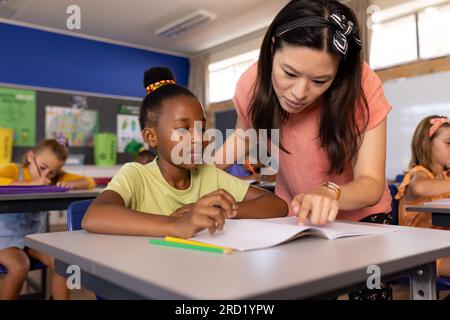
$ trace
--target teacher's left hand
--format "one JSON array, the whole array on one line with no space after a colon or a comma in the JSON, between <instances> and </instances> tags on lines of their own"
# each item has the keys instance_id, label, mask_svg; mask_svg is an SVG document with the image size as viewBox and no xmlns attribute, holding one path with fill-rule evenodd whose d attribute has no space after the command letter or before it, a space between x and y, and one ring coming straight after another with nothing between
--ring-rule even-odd
<instances>
[{"instance_id":1,"label":"teacher's left hand","mask_svg":"<svg viewBox=\"0 0 450 320\"><path fill-rule=\"evenodd\" d=\"M339 208L335 192L324 187L320 187L308 193L301 193L294 197L291 203L291 206L295 214L298 218L298 223L304 225L309 218L310 223L316 225L323 225L335 221Z\"/></svg>"}]
</instances>

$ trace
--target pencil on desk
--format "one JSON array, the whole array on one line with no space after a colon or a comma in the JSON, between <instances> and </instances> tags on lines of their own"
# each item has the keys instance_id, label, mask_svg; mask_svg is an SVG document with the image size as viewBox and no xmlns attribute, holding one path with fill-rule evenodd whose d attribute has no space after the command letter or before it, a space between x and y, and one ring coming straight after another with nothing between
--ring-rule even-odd
<instances>
[{"instance_id":1,"label":"pencil on desk","mask_svg":"<svg viewBox=\"0 0 450 320\"><path fill-rule=\"evenodd\" d=\"M231 253L223 249L202 246L183 243L167 241L159 239L150 239L150 244L163 246L174 247L203 251L207 252L220 253L224 254Z\"/></svg>"},{"instance_id":2,"label":"pencil on desk","mask_svg":"<svg viewBox=\"0 0 450 320\"><path fill-rule=\"evenodd\" d=\"M35 157L33 155L33 161L36 168L38 172L40 178L41 177L42 177L40 169L37 164Z\"/></svg>"},{"instance_id":3,"label":"pencil on desk","mask_svg":"<svg viewBox=\"0 0 450 320\"><path fill-rule=\"evenodd\" d=\"M231 253L235 250L232 249L214 245L210 244L208 244L196 241L183 239L174 237L166 236L165 239L165 241L180 243L193 245L198 246L213 248L224 250L224 253Z\"/></svg>"}]
</instances>

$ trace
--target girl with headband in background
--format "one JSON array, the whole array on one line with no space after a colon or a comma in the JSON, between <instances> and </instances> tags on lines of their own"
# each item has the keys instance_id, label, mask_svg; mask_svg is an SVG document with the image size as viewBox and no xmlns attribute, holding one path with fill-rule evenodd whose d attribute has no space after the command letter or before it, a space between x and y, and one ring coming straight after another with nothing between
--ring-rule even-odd
<instances>
[{"instance_id":1,"label":"girl with headband in background","mask_svg":"<svg viewBox=\"0 0 450 320\"><path fill-rule=\"evenodd\" d=\"M406 206L423 204L430 201L450 197L450 176L449 172L450 160L450 118L436 115L425 117L418 125L414 133L412 141L412 156L409 169L398 189L398 193L395 198L400 200L399 207L399 224L406 226L450 230L450 228L433 226L431 213L427 212L414 212L406 211ZM450 257L437 259L437 273L439 276L450 277Z\"/></svg>"}]
</instances>

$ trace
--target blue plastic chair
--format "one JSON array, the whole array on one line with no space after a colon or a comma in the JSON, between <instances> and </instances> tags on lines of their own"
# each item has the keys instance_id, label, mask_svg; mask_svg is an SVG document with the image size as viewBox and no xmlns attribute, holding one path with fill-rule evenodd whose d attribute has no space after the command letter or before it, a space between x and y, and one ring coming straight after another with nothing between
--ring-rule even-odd
<instances>
[{"instance_id":1,"label":"blue plastic chair","mask_svg":"<svg viewBox=\"0 0 450 320\"><path fill-rule=\"evenodd\" d=\"M392 213L394 224L397 225L399 224L398 218L399 208L399 201L395 199L395 195L397 194L398 190L396 184L389 184L389 188L392 199L391 207L392 209L391 213ZM439 291L445 291L450 290L450 278L442 277L437 277L436 282L437 297L439 298ZM396 280L396 282L409 285L410 281L410 276L406 275ZM403 179L401 177L401 182Z\"/></svg>"},{"instance_id":2,"label":"blue plastic chair","mask_svg":"<svg viewBox=\"0 0 450 320\"><path fill-rule=\"evenodd\" d=\"M84 200L80 201L73 202L68 206L67 211L67 223L68 231L73 231L82 230L81 223L84 216L87 210L93 201L94 200Z\"/></svg>"},{"instance_id":3,"label":"blue plastic chair","mask_svg":"<svg viewBox=\"0 0 450 320\"><path fill-rule=\"evenodd\" d=\"M38 260L36 260L32 258L30 258L30 271L38 270L46 268L46 267L43 263ZM0 275L5 274L7 274L7 271L5 267L4 266L0 264Z\"/></svg>"},{"instance_id":4,"label":"blue plastic chair","mask_svg":"<svg viewBox=\"0 0 450 320\"><path fill-rule=\"evenodd\" d=\"M72 202L67 209L67 223L68 231L73 231L82 230L81 224L84 216L87 210L93 201L94 200L83 200L81 201ZM105 300L103 297L96 295L97 300Z\"/></svg>"}]
</instances>

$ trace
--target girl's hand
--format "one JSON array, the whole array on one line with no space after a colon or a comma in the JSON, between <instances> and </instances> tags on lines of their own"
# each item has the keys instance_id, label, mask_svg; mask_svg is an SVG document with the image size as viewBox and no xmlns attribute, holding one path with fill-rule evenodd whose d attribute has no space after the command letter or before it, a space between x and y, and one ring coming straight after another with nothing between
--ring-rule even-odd
<instances>
[{"instance_id":1,"label":"girl's hand","mask_svg":"<svg viewBox=\"0 0 450 320\"><path fill-rule=\"evenodd\" d=\"M56 186L66 188L74 189L76 187L75 183L71 182L63 181L58 181L56 184Z\"/></svg>"},{"instance_id":2,"label":"girl's hand","mask_svg":"<svg viewBox=\"0 0 450 320\"><path fill-rule=\"evenodd\" d=\"M49 185L51 184L51 180L45 177L38 177L40 178L36 178L28 182L27 185L32 186L36 186Z\"/></svg>"},{"instance_id":3,"label":"girl's hand","mask_svg":"<svg viewBox=\"0 0 450 320\"><path fill-rule=\"evenodd\" d=\"M177 211L174 212L176 220L175 225L175 236L183 238L189 238L193 236L198 232L204 229L208 229L211 234L212 234L218 230L222 230L226 218L233 218L237 213L237 206L233 197L227 192L223 190L218 190L202 197L194 204L183 207ZM184 214L179 215L182 211Z\"/></svg>"},{"instance_id":4,"label":"girl's hand","mask_svg":"<svg viewBox=\"0 0 450 320\"><path fill-rule=\"evenodd\" d=\"M335 192L324 187L320 187L310 192L297 195L291 202L291 206L293 209L296 216L298 216L298 223L302 225L306 222L308 217L311 224L317 225L330 223L336 220L339 208Z\"/></svg>"},{"instance_id":5,"label":"girl's hand","mask_svg":"<svg viewBox=\"0 0 450 320\"><path fill-rule=\"evenodd\" d=\"M171 215L173 217L180 217L190 212L195 204L194 203L190 203L190 204L183 206L175 210Z\"/></svg>"}]
</instances>

